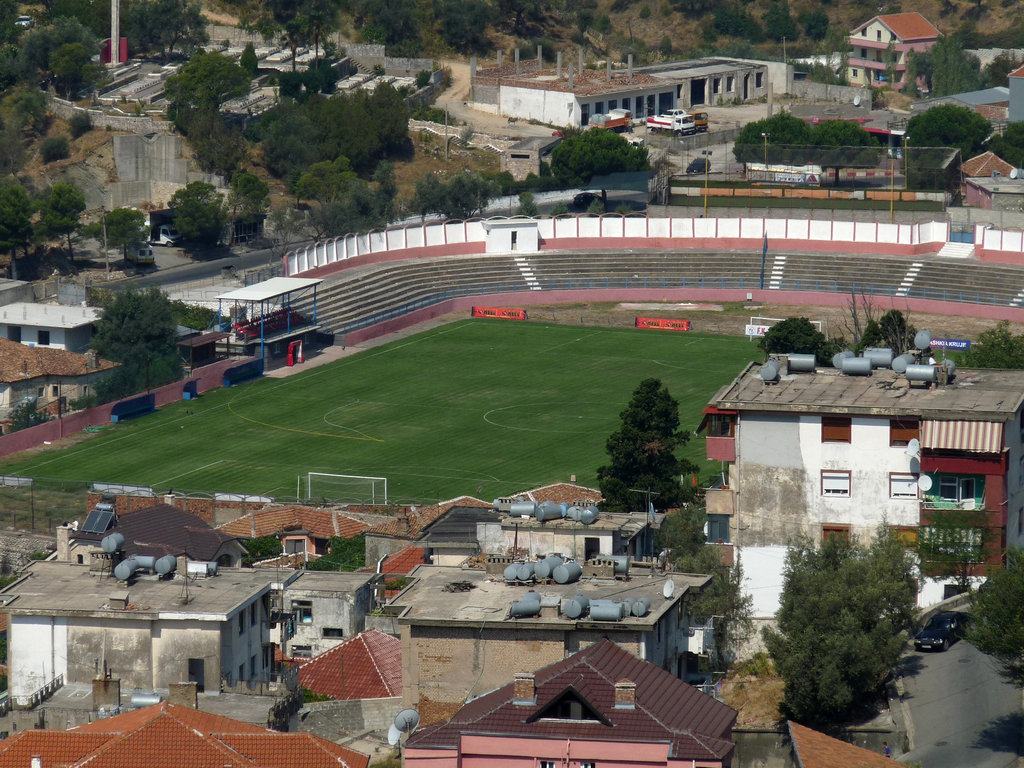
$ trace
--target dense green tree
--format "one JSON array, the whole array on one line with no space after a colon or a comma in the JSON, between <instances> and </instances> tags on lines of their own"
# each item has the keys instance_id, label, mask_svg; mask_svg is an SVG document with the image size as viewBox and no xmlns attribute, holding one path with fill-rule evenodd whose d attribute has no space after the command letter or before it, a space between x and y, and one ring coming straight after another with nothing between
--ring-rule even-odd
<instances>
[{"instance_id":1,"label":"dense green tree","mask_svg":"<svg viewBox=\"0 0 1024 768\"><path fill-rule=\"evenodd\" d=\"M93 84L98 78L100 69L91 60L92 55L84 45L76 42L62 45L53 52L50 61L50 68L56 80L59 90L67 97L72 99L82 87Z\"/></svg>"},{"instance_id":2,"label":"dense green tree","mask_svg":"<svg viewBox=\"0 0 1024 768\"><path fill-rule=\"evenodd\" d=\"M328 541L328 553L314 560L307 562L304 567L310 570L343 571L353 571L364 566L365 562L365 537L360 534L351 538L331 537Z\"/></svg>"},{"instance_id":3,"label":"dense green tree","mask_svg":"<svg viewBox=\"0 0 1024 768\"><path fill-rule=\"evenodd\" d=\"M963 44L957 35L942 35L929 51L929 55L932 61L931 91L929 96L937 97L977 90L983 87L985 77L981 74L979 59L974 55L966 52Z\"/></svg>"},{"instance_id":4,"label":"dense green tree","mask_svg":"<svg viewBox=\"0 0 1024 768\"><path fill-rule=\"evenodd\" d=\"M993 135L990 142L991 151L1015 167L1024 167L1024 122L1014 122L1006 125L1002 133Z\"/></svg>"},{"instance_id":5,"label":"dense green tree","mask_svg":"<svg viewBox=\"0 0 1024 768\"><path fill-rule=\"evenodd\" d=\"M26 259L33 232L31 217L33 213L33 203L26 189L19 184L11 183L0 188L0 253L10 253L11 265L11 279L18 279L17 250L22 249Z\"/></svg>"},{"instance_id":6,"label":"dense green tree","mask_svg":"<svg viewBox=\"0 0 1024 768\"><path fill-rule=\"evenodd\" d=\"M45 413L37 411L37 402L33 399L19 403L9 414L10 424L8 428L8 432L14 432L29 428L49 421L52 417Z\"/></svg>"},{"instance_id":7,"label":"dense green tree","mask_svg":"<svg viewBox=\"0 0 1024 768\"><path fill-rule=\"evenodd\" d=\"M104 216L105 221L101 223L101 230L97 232L93 230L95 235L103 238L102 227L105 223L105 234L108 247L120 249L123 256L127 257L127 249L134 244L147 241L149 236L145 214L138 210L126 208L119 208L111 211Z\"/></svg>"},{"instance_id":8,"label":"dense green tree","mask_svg":"<svg viewBox=\"0 0 1024 768\"><path fill-rule=\"evenodd\" d=\"M713 19L713 28L716 34L741 38L753 43L760 42L764 36L764 32L759 24L748 11L738 4L734 3L723 3L716 8Z\"/></svg>"},{"instance_id":9,"label":"dense green tree","mask_svg":"<svg viewBox=\"0 0 1024 768\"><path fill-rule=\"evenodd\" d=\"M920 52L911 50L906 53L907 66L904 77L904 92L911 96L918 96L920 92L919 88L918 79L922 78L926 85L931 82L934 64L929 52L925 51Z\"/></svg>"},{"instance_id":10,"label":"dense green tree","mask_svg":"<svg viewBox=\"0 0 1024 768\"><path fill-rule=\"evenodd\" d=\"M1005 567L991 572L984 587L972 595L972 621L968 626L967 637L979 650L994 657L999 666L1001 674L1016 686L1024 688L1024 552L1018 549L1011 549L1007 554Z\"/></svg>"},{"instance_id":11,"label":"dense green tree","mask_svg":"<svg viewBox=\"0 0 1024 768\"><path fill-rule=\"evenodd\" d=\"M206 21L202 16L200 3L187 0L134 0L123 15L122 31L133 45L143 50L157 50L167 59L178 46L190 52L209 41L206 29Z\"/></svg>"},{"instance_id":12,"label":"dense green tree","mask_svg":"<svg viewBox=\"0 0 1024 768\"><path fill-rule=\"evenodd\" d=\"M441 35L447 43L460 52L481 51L488 47L487 26L493 18L493 8L484 0L435 0L435 14L439 23Z\"/></svg>"},{"instance_id":13,"label":"dense green tree","mask_svg":"<svg viewBox=\"0 0 1024 768\"><path fill-rule=\"evenodd\" d=\"M244 48L239 60L239 65L252 77L257 77L259 66L259 61L253 43L249 42Z\"/></svg>"},{"instance_id":14,"label":"dense green tree","mask_svg":"<svg viewBox=\"0 0 1024 768\"><path fill-rule=\"evenodd\" d=\"M753 598L743 589L743 568L738 558L733 566L722 565L719 549L712 545L706 545L688 554L676 557L672 561L676 570L686 573L703 573L712 575L712 582L694 598L690 606L691 615L699 622L712 622L712 631L715 642L711 661L714 671L723 672L735 661L740 647L749 639L753 631Z\"/></svg>"},{"instance_id":15,"label":"dense green tree","mask_svg":"<svg viewBox=\"0 0 1024 768\"><path fill-rule=\"evenodd\" d=\"M644 510L647 506L645 492L651 492L650 501L658 511L678 506L692 496L692 490L682 484L681 477L696 472L697 466L675 454L689 441L690 433L680 429L678 403L659 380L651 378L642 381L634 392L626 409L620 415L622 426L607 439L606 448L610 462L597 470L598 483L604 499L603 506L616 511Z\"/></svg>"},{"instance_id":16,"label":"dense green tree","mask_svg":"<svg viewBox=\"0 0 1024 768\"><path fill-rule=\"evenodd\" d=\"M673 559L688 557L703 549L706 542L705 527L707 523L707 515L703 504L692 503L671 512L665 516L661 526L656 533L655 544L659 550L669 550L669 556Z\"/></svg>"},{"instance_id":17,"label":"dense green tree","mask_svg":"<svg viewBox=\"0 0 1024 768\"><path fill-rule=\"evenodd\" d=\"M810 132L810 143L819 146L845 147L858 146L877 146L877 141L856 122L844 120L825 120L818 123Z\"/></svg>"},{"instance_id":18,"label":"dense green tree","mask_svg":"<svg viewBox=\"0 0 1024 768\"><path fill-rule=\"evenodd\" d=\"M90 56L99 52L99 45L97 37L93 31L74 18L61 16L55 18L52 25L33 29L22 40L19 56L23 70L28 77L30 73L37 73L47 77L51 72L51 58L58 49L65 45L80 44Z\"/></svg>"},{"instance_id":19,"label":"dense green tree","mask_svg":"<svg viewBox=\"0 0 1024 768\"><path fill-rule=\"evenodd\" d=\"M834 352L833 345L826 338L806 317L792 317L773 325L759 342L759 346L767 353L783 353L814 354L820 364L829 360Z\"/></svg>"},{"instance_id":20,"label":"dense green tree","mask_svg":"<svg viewBox=\"0 0 1024 768\"><path fill-rule=\"evenodd\" d=\"M798 21L803 28L806 36L812 40L819 41L824 40L829 28L829 18L827 13L820 7L813 10L808 10L801 13L798 17Z\"/></svg>"},{"instance_id":21,"label":"dense green tree","mask_svg":"<svg viewBox=\"0 0 1024 768\"><path fill-rule=\"evenodd\" d=\"M352 170L351 165L346 157L342 156L332 162L324 161L312 164L305 173L300 176L294 185L293 192L298 200L311 200L320 203L328 203L338 199L343 195L350 183L358 179L357 174Z\"/></svg>"},{"instance_id":22,"label":"dense green tree","mask_svg":"<svg viewBox=\"0 0 1024 768\"><path fill-rule=\"evenodd\" d=\"M790 12L788 0L772 0L763 17L765 34L768 39L778 41L785 39L793 41L798 37L798 31Z\"/></svg>"},{"instance_id":23,"label":"dense green tree","mask_svg":"<svg viewBox=\"0 0 1024 768\"><path fill-rule=\"evenodd\" d=\"M229 176L238 168L245 163L249 155L249 147L240 128L229 125L221 116L218 109L209 106L196 110L183 111L178 114L178 125L187 136L197 162L203 171Z\"/></svg>"},{"instance_id":24,"label":"dense green tree","mask_svg":"<svg viewBox=\"0 0 1024 768\"><path fill-rule=\"evenodd\" d=\"M210 246L215 245L220 241L229 222L224 201L213 185L196 181L175 192L170 201L170 207L174 213L176 228L185 240Z\"/></svg>"},{"instance_id":25,"label":"dense green tree","mask_svg":"<svg viewBox=\"0 0 1024 768\"><path fill-rule=\"evenodd\" d=\"M173 107L176 119L183 117L181 113L209 109L215 110L226 100L243 95L249 91L250 79L248 73L232 59L217 52L204 52L200 51L175 75L166 80L166 94Z\"/></svg>"},{"instance_id":26,"label":"dense green tree","mask_svg":"<svg viewBox=\"0 0 1024 768\"><path fill-rule=\"evenodd\" d=\"M811 142L812 130L806 122L787 112L781 112L771 117L750 123L743 127L735 140L734 155L739 162L763 162L766 133L768 145L795 146L809 145Z\"/></svg>"},{"instance_id":27,"label":"dense green tree","mask_svg":"<svg viewBox=\"0 0 1024 768\"><path fill-rule=\"evenodd\" d=\"M497 0L497 15L500 20L507 23L511 20L511 28L513 32L521 36L526 33L528 24L539 21L547 10L549 5L548 0Z\"/></svg>"},{"instance_id":28,"label":"dense green tree","mask_svg":"<svg viewBox=\"0 0 1024 768\"><path fill-rule=\"evenodd\" d=\"M817 547L808 542L797 542L787 553L777 630L768 629L763 632L765 643L785 686L782 709L785 716L813 727L843 721L870 706L905 645L904 633L914 625L916 596L914 558L884 524L868 547L833 536Z\"/></svg>"},{"instance_id":29,"label":"dense green tree","mask_svg":"<svg viewBox=\"0 0 1024 768\"><path fill-rule=\"evenodd\" d=\"M909 323L901 311L893 309L888 311L876 320L870 320L866 326L860 342L860 347L879 347L892 349L896 356L912 349L917 330L913 325Z\"/></svg>"},{"instance_id":30,"label":"dense green tree","mask_svg":"<svg viewBox=\"0 0 1024 768\"><path fill-rule=\"evenodd\" d=\"M256 561L279 556L283 554L283 548L281 540L274 536L265 536L245 540L244 545L247 551L247 555L243 561L243 565L250 566Z\"/></svg>"},{"instance_id":31,"label":"dense green tree","mask_svg":"<svg viewBox=\"0 0 1024 768\"><path fill-rule=\"evenodd\" d=\"M980 368L1015 369L1024 369L1024 335L1013 335L1008 321L1002 320L993 328L983 331L969 349L964 352L960 359L962 364L967 367Z\"/></svg>"},{"instance_id":32,"label":"dense green tree","mask_svg":"<svg viewBox=\"0 0 1024 768\"><path fill-rule=\"evenodd\" d=\"M266 230L267 236L270 240L270 249L275 258L279 260L289 251L294 244L304 237L307 223L305 213L296 208L282 205L271 209L266 222Z\"/></svg>"},{"instance_id":33,"label":"dense green tree","mask_svg":"<svg viewBox=\"0 0 1024 768\"><path fill-rule=\"evenodd\" d=\"M524 191L519 194L519 204L517 212L519 215L533 217L538 215L538 209L535 198L533 193L529 191Z\"/></svg>"},{"instance_id":34,"label":"dense green tree","mask_svg":"<svg viewBox=\"0 0 1024 768\"><path fill-rule=\"evenodd\" d=\"M11 96L10 103L13 108L13 122L22 129L31 131L37 134L43 133L49 124L50 117L46 95L39 89L28 87L19 87Z\"/></svg>"},{"instance_id":35,"label":"dense green tree","mask_svg":"<svg viewBox=\"0 0 1024 768\"><path fill-rule=\"evenodd\" d=\"M908 121L906 133L910 143L914 148L929 147L948 147L960 150L962 159L970 158L982 150L985 141L992 131L989 121L968 108L951 104L946 104L933 107L920 114L915 115Z\"/></svg>"},{"instance_id":36,"label":"dense green tree","mask_svg":"<svg viewBox=\"0 0 1024 768\"><path fill-rule=\"evenodd\" d=\"M286 178L294 172L301 172L313 163L321 159L320 141L317 129L309 115L295 103L283 102L263 115L260 124L261 137L260 141L264 163L268 170L278 178Z\"/></svg>"},{"instance_id":37,"label":"dense green tree","mask_svg":"<svg viewBox=\"0 0 1024 768\"><path fill-rule=\"evenodd\" d=\"M96 329L91 345L102 357L123 364L109 379L104 379L98 388L103 399L114 399L138 392L144 388L159 386L180 377L181 363L176 345L177 333L168 298L156 287L141 289L134 286L128 286L103 297L102 312L95 325Z\"/></svg>"},{"instance_id":38,"label":"dense green tree","mask_svg":"<svg viewBox=\"0 0 1024 768\"><path fill-rule=\"evenodd\" d=\"M269 185L254 174L246 172L240 172L233 175L231 179L228 205L233 219L237 220L252 221L268 212L270 204L269 195Z\"/></svg>"},{"instance_id":39,"label":"dense green tree","mask_svg":"<svg viewBox=\"0 0 1024 768\"><path fill-rule=\"evenodd\" d=\"M983 68L983 75L986 87L1007 87L1009 73L1021 67L1022 62L1015 52L1004 51L1000 53Z\"/></svg>"},{"instance_id":40,"label":"dense green tree","mask_svg":"<svg viewBox=\"0 0 1024 768\"><path fill-rule=\"evenodd\" d=\"M420 215L437 214L445 218L456 219L468 219L481 213L489 201L500 194L500 188L495 181L475 172L466 171L453 177L446 182L431 174L420 178L416 183L413 207Z\"/></svg>"},{"instance_id":41,"label":"dense green tree","mask_svg":"<svg viewBox=\"0 0 1024 768\"><path fill-rule=\"evenodd\" d=\"M61 237L66 238L69 258L73 258L72 236L80 229L80 218L86 207L85 196L70 184L60 182L53 185L49 193L41 200L39 205L40 215L37 231L46 238Z\"/></svg>"},{"instance_id":42,"label":"dense green tree","mask_svg":"<svg viewBox=\"0 0 1024 768\"><path fill-rule=\"evenodd\" d=\"M631 144L621 135L608 130L590 129L576 135L567 136L553 150L551 156L551 168L554 175L567 185L580 186L587 184L592 176L623 172L645 171L649 168L648 152L646 148Z\"/></svg>"}]
</instances>

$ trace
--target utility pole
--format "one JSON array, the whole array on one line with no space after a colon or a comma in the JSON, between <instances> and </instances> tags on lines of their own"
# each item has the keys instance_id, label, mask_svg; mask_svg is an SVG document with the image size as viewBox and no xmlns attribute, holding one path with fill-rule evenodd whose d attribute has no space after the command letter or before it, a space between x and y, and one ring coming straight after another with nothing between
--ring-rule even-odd
<instances>
[{"instance_id":1,"label":"utility pole","mask_svg":"<svg viewBox=\"0 0 1024 768\"><path fill-rule=\"evenodd\" d=\"M653 527L654 520L652 512L651 497L661 494L658 492L654 492L649 487L645 489L630 488L629 491L635 493L643 494L645 498L644 514L650 517L648 526L647 527L648 533L646 534L648 554L653 558L654 554Z\"/></svg>"}]
</instances>

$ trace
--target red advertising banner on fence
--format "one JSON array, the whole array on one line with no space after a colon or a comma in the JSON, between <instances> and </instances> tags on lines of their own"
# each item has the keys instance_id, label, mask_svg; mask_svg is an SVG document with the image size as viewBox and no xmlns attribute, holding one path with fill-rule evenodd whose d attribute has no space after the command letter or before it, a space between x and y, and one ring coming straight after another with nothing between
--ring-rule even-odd
<instances>
[{"instance_id":1,"label":"red advertising banner on fence","mask_svg":"<svg viewBox=\"0 0 1024 768\"><path fill-rule=\"evenodd\" d=\"M527 315L526 310L522 309L512 308L474 306L472 306L472 317L481 317L520 320L527 320Z\"/></svg>"},{"instance_id":2,"label":"red advertising banner on fence","mask_svg":"<svg viewBox=\"0 0 1024 768\"><path fill-rule=\"evenodd\" d=\"M691 331L691 322L688 320L678 320L663 318L655 318L635 317L635 327L639 328L687 331Z\"/></svg>"}]
</instances>

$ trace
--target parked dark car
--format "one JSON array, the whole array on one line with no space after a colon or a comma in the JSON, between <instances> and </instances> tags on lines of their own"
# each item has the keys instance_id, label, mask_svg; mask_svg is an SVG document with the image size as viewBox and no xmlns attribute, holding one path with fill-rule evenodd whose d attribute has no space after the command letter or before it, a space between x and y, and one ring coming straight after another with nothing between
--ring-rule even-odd
<instances>
[{"instance_id":1,"label":"parked dark car","mask_svg":"<svg viewBox=\"0 0 1024 768\"><path fill-rule=\"evenodd\" d=\"M702 174L710 170L710 162L708 158L700 157L691 161L686 170L687 174Z\"/></svg>"},{"instance_id":2,"label":"parked dark car","mask_svg":"<svg viewBox=\"0 0 1024 768\"><path fill-rule=\"evenodd\" d=\"M914 642L916 650L923 650L928 649L945 651L955 641L963 637L968 617L964 613L952 612L948 612L934 615L915 637Z\"/></svg>"}]
</instances>

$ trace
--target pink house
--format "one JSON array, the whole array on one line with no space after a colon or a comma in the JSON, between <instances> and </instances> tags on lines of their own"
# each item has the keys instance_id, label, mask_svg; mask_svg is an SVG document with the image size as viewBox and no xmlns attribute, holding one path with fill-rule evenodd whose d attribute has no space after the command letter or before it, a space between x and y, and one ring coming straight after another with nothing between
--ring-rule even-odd
<instances>
[{"instance_id":1,"label":"pink house","mask_svg":"<svg viewBox=\"0 0 1024 768\"><path fill-rule=\"evenodd\" d=\"M569 657L534 672L516 673L514 682L465 704L452 718L428 726L410 736L405 749L405 768L584 768L729 768L734 748L730 735L738 713L651 663L643 661L605 638Z\"/></svg>"},{"instance_id":2,"label":"pink house","mask_svg":"<svg viewBox=\"0 0 1024 768\"><path fill-rule=\"evenodd\" d=\"M905 77L908 60L907 56L910 51L923 52L934 46L938 39L939 31L918 12L878 15L852 30L848 39L851 48L847 64L848 81L851 85L877 87L891 86L895 90L902 90L905 86ZM894 82L888 82L890 63Z\"/></svg>"}]
</instances>

